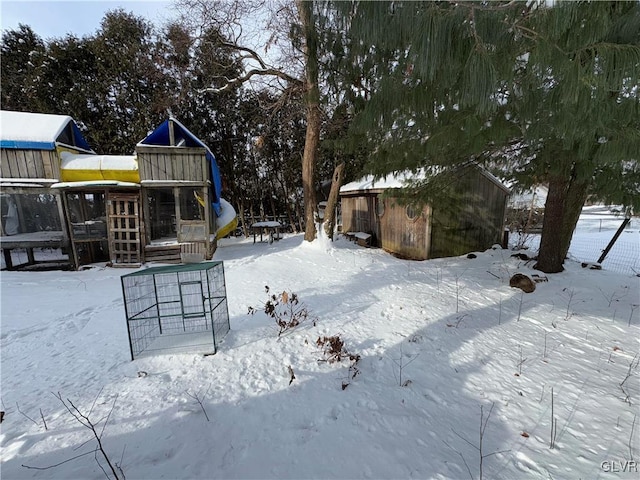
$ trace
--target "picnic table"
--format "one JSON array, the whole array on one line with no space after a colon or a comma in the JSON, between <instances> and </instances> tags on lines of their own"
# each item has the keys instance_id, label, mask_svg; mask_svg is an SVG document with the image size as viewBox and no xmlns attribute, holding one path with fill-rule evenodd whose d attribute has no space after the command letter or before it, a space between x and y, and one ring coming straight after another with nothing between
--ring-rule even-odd
<instances>
[{"instance_id":1,"label":"picnic table","mask_svg":"<svg viewBox=\"0 0 640 480\"><path fill-rule=\"evenodd\" d=\"M258 233L260 236L260 242L263 242L263 234L267 234L268 242L271 243L280 239L280 230L279 230L282 226L280 222L276 221L262 221L251 224L251 230L253 234L253 241L255 244L257 235Z\"/></svg>"}]
</instances>

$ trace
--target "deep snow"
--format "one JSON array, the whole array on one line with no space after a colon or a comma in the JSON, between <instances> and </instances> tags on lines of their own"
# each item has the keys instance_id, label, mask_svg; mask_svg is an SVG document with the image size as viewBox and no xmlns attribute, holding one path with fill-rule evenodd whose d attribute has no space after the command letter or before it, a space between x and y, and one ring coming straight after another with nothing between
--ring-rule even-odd
<instances>
[{"instance_id":1,"label":"deep snow","mask_svg":"<svg viewBox=\"0 0 640 480\"><path fill-rule=\"evenodd\" d=\"M5 415L0 434L2 478L105 478L92 454L64 462L96 447L90 432L71 417L54 393L70 400L96 423L109 457L121 466L126 478L494 478L506 479L637 478L640 459L640 278L633 274L583 269L577 262L567 261L565 273L550 275L529 295L509 287L509 277L517 272L533 274L531 263L511 257L513 251L497 249L477 253L477 258L458 257L418 262L399 260L380 250L361 248L341 238L332 243L322 238L309 245L297 234L272 244L233 239L222 239L213 260L224 260L231 328L217 355L173 354L130 361L119 276L133 271L99 266L80 272L1 272L1 400ZM315 317L279 339L274 322L261 312L249 316L248 307L262 305L267 284L273 292L294 291ZM361 356L355 379L348 376L348 362L318 362L324 357L316 344L317 337L339 335L349 352ZM479 451L481 412L485 421L481 468ZM637 224L628 230L630 238L640 238ZM608 239L619 223L618 219L605 229ZM45 467L62 463L44 471L22 466ZM584 230L575 239L598 232ZM289 365L296 377L290 385Z\"/></svg>"}]
</instances>

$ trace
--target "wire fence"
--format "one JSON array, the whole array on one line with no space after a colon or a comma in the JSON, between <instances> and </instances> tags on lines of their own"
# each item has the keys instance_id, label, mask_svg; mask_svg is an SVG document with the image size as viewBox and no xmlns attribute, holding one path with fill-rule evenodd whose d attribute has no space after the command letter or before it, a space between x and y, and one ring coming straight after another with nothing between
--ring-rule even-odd
<instances>
[{"instance_id":1,"label":"wire fence","mask_svg":"<svg viewBox=\"0 0 640 480\"><path fill-rule=\"evenodd\" d=\"M603 220L592 220L580 221L576 230L573 235L568 254L569 259L575 261L583 263L596 263L614 236L621 220L615 219L615 223L608 219L609 225L603 225ZM634 218L621 233L606 257L601 263L603 269L629 275L640 275L640 227L640 219ZM537 251L539 247L540 234L527 234L525 239L521 239L518 234L514 234L510 240L510 244L514 246L520 243L532 250Z\"/></svg>"},{"instance_id":2,"label":"wire fence","mask_svg":"<svg viewBox=\"0 0 640 480\"><path fill-rule=\"evenodd\" d=\"M640 231L623 231L601 264L603 269L626 274L640 274ZM599 258L607 246L613 235L609 235L609 239L599 237L576 234L570 246L569 253L569 259L581 262L596 262Z\"/></svg>"}]
</instances>

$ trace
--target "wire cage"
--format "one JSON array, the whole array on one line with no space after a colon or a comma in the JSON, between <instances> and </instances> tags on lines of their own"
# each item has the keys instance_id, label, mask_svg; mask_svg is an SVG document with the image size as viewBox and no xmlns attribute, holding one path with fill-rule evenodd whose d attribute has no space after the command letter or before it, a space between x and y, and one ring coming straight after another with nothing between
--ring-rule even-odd
<instances>
[{"instance_id":1,"label":"wire cage","mask_svg":"<svg viewBox=\"0 0 640 480\"><path fill-rule=\"evenodd\" d=\"M121 277L126 318L127 322L131 355L132 360L144 356L165 353L194 353L215 354L220 341L230 330L223 262L203 262L201 263L154 267L134 272Z\"/></svg>"}]
</instances>

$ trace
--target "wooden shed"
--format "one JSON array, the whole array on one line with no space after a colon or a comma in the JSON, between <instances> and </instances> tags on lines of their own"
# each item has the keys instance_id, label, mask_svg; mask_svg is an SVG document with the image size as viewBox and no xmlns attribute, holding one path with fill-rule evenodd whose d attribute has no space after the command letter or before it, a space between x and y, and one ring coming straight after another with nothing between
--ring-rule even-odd
<instances>
[{"instance_id":1,"label":"wooden shed","mask_svg":"<svg viewBox=\"0 0 640 480\"><path fill-rule=\"evenodd\" d=\"M70 116L6 111L0 111L0 209L2 216L0 227L0 246L3 252L6 268L14 268L11 251L15 249L26 249L28 265L37 262L35 251L40 252L44 249L61 249L67 253L70 245L69 236L60 192L50 187L60 181L60 155L65 152L89 154L93 153L74 121ZM74 263L71 256L69 262Z\"/></svg>"},{"instance_id":2,"label":"wooden shed","mask_svg":"<svg viewBox=\"0 0 640 480\"><path fill-rule=\"evenodd\" d=\"M393 254L403 258L419 260L461 255L473 251L482 251L502 241L506 204L510 191L499 180L474 162L457 169L446 190L446 197L418 208L415 203L400 201L400 190L415 176L408 174L390 176L386 180L374 181L372 176L345 185L340 189L343 233L354 235L359 232L370 235L369 241L372 246L380 247Z\"/></svg>"}]
</instances>

